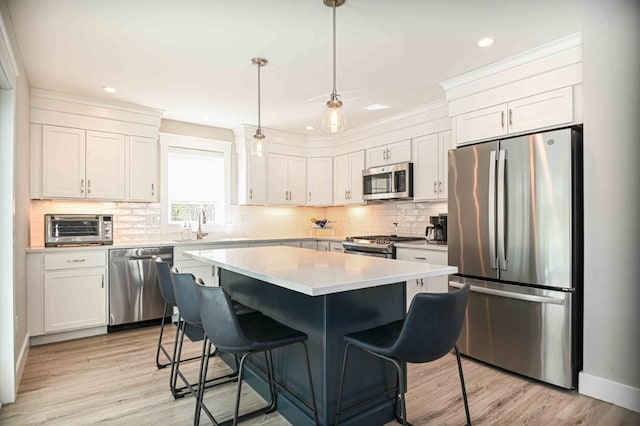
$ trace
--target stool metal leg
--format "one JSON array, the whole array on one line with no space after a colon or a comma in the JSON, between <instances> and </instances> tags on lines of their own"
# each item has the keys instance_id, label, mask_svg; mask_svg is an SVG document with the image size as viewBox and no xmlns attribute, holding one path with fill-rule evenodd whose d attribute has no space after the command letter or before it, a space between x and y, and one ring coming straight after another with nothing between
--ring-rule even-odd
<instances>
[{"instance_id":1,"label":"stool metal leg","mask_svg":"<svg viewBox=\"0 0 640 426\"><path fill-rule=\"evenodd\" d=\"M159 337L158 341L158 345L156 355L156 364L158 369L164 368L171 364L173 361L169 356L165 348L163 347L162 342L163 334L166 321L166 316L168 307L168 303L165 302L162 318ZM169 361L168 363L160 363L159 359L161 350Z\"/></svg>"},{"instance_id":2,"label":"stool metal leg","mask_svg":"<svg viewBox=\"0 0 640 426\"><path fill-rule=\"evenodd\" d=\"M314 389L313 384L311 371L310 360L308 349L306 342L300 342L304 348L307 368L308 378L311 395L313 411L315 425L319 424L317 409Z\"/></svg>"},{"instance_id":3,"label":"stool metal leg","mask_svg":"<svg viewBox=\"0 0 640 426\"><path fill-rule=\"evenodd\" d=\"M473 425L471 422L467 396L464 379L460 356L458 347L454 344L454 348L456 356L461 385L462 392L465 409L467 424L469 426Z\"/></svg>"},{"instance_id":4,"label":"stool metal leg","mask_svg":"<svg viewBox=\"0 0 640 426\"><path fill-rule=\"evenodd\" d=\"M173 354L172 358L170 378L170 389L173 395L175 392L174 383L173 379L175 372L175 363L177 352L181 326L182 328L183 321L179 319L178 325L176 328L176 333L175 337Z\"/></svg>"},{"instance_id":5,"label":"stool metal leg","mask_svg":"<svg viewBox=\"0 0 640 426\"><path fill-rule=\"evenodd\" d=\"M339 419L340 409L342 397L344 383L346 368L348 355L351 345L350 343L346 343L342 366L341 378L340 380L338 396L337 406L336 410L335 425L339 425Z\"/></svg>"},{"instance_id":6,"label":"stool metal leg","mask_svg":"<svg viewBox=\"0 0 640 426\"><path fill-rule=\"evenodd\" d=\"M180 374L179 370L181 354L184 341L185 332L186 326L186 322L182 321L179 328L179 342L177 342L177 352L174 358L174 362L172 366L171 390L175 399L181 398L185 395L178 393L177 389L177 379L179 374Z\"/></svg>"}]
</instances>

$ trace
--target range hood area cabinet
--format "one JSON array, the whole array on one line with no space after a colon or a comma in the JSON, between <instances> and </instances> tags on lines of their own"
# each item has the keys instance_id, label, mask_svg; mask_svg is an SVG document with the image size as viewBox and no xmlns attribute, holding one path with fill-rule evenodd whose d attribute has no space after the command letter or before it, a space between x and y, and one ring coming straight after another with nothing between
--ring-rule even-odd
<instances>
[{"instance_id":1,"label":"range hood area cabinet","mask_svg":"<svg viewBox=\"0 0 640 426\"><path fill-rule=\"evenodd\" d=\"M366 150L366 167L369 168L393 164L409 162L411 161L411 140L404 140L402 141L372 148Z\"/></svg>"},{"instance_id":2,"label":"range hood area cabinet","mask_svg":"<svg viewBox=\"0 0 640 426\"><path fill-rule=\"evenodd\" d=\"M154 139L73 128L47 125L31 124L31 182L30 193L32 199L88 199L126 201L156 201L157 183L157 144Z\"/></svg>"},{"instance_id":3,"label":"range hood area cabinet","mask_svg":"<svg viewBox=\"0 0 640 426\"><path fill-rule=\"evenodd\" d=\"M365 168L365 151L357 151L351 153L335 157L334 160L334 204L338 205L359 204L363 204L363 185L362 172Z\"/></svg>"},{"instance_id":4,"label":"range hood area cabinet","mask_svg":"<svg viewBox=\"0 0 640 426\"><path fill-rule=\"evenodd\" d=\"M447 131L413 138L414 186L414 201L443 201L447 199L448 191L448 151L454 148L452 135L452 131Z\"/></svg>"}]
</instances>

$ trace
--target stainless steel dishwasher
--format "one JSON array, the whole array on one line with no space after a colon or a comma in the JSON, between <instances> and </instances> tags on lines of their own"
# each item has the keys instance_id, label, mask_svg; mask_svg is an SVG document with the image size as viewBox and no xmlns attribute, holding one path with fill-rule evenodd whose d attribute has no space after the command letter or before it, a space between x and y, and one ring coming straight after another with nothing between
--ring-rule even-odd
<instances>
[{"instance_id":1,"label":"stainless steel dishwasher","mask_svg":"<svg viewBox=\"0 0 640 426\"><path fill-rule=\"evenodd\" d=\"M161 318L163 313L164 301L159 290L154 262L156 258L161 258L165 261L173 262L173 247L169 246L153 247L109 250L109 330L120 328L125 325L131 325Z\"/></svg>"}]
</instances>

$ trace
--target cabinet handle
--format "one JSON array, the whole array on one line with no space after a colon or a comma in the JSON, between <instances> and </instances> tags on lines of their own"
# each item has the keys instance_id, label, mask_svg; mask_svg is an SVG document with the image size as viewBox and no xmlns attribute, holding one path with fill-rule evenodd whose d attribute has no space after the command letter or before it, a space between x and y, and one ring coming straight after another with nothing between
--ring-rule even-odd
<instances>
[{"instance_id":1,"label":"cabinet handle","mask_svg":"<svg viewBox=\"0 0 640 426\"><path fill-rule=\"evenodd\" d=\"M348 195L348 199L351 199L351 190L349 190L347 191Z\"/></svg>"},{"instance_id":2,"label":"cabinet handle","mask_svg":"<svg viewBox=\"0 0 640 426\"><path fill-rule=\"evenodd\" d=\"M509 112L509 126L512 126L512 110L510 107Z\"/></svg>"},{"instance_id":3,"label":"cabinet handle","mask_svg":"<svg viewBox=\"0 0 640 426\"><path fill-rule=\"evenodd\" d=\"M438 192L441 193L442 191L442 181L438 181Z\"/></svg>"},{"instance_id":4,"label":"cabinet handle","mask_svg":"<svg viewBox=\"0 0 640 426\"><path fill-rule=\"evenodd\" d=\"M308 201L311 202L311 192L309 192L308 195Z\"/></svg>"},{"instance_id":5,"label":"cabinet handle","mask_svg":"<svg viewBox=\"0 0 640 426\"><path fill-rule=\"evenodd\" d=\"M501 111L501 127L504 128L504 111L505 110Z\"/></svg>"},{"instance_id":6,"label":"cabinet handle","mask_svg":"<svg viewBox=\"0 0 640 426\"><path fill-rule=\"evenodd\" d=\"M87 181L87 193L90 194L91 192L91 182L89 178Z\"/></svg>"},{"instance_id":7,"label":"cabinet handle","mask_svg":"<svg viewBox=\"0 0 640 426\"><path fill-rule=\"evenodd\" d=\"M433 181L433 192L436 193L437 193L437 182L435 181Z\"/></svg>"},{"instance_id":8,"label":"cabinet handle","mask_svg":"<svg viewBox=\"0 0 640 426\"><path fill-rule=\"evenodd\" d=\"M347 199L347 190L345 190L344 194L344 198Z\"/></svg>"},{"instance_id":9,"label":"cabinet handle","mask_svg":"<svg viewBox=\"0 0 640 426\"><path fill-rule=\"evenodd\" d=\"M427 260L426 257L414 257L414 259L421 260Z\"/></svg>"},{"instance_id":10,"label":"cabinet handle","mask_svg":"<svg viewBox=\"0 0 640 426\"><path fill-rule=\"evenodd\" d=\"M104 288L104 275L102 275L101 282L101 288Z\"/></svg>"},{"instance_id":11,"label":"cabinet handle","mask_svg":"<svg viewBox=\"0 0 640 426\"><path fill-rule=\"evenodd\" d=\"M249 198L252 199L253 197L252 189L250 189L249 192Z\"/></svg>"},{"instance_id":12,"label":"cabinet handle","mask_svg":"<svg viewBox=\"0 0 640 426\"><path fill-rule=\"evenodd\" d=\"M70 263L78 263L85 262L86 259L69 259L65 262Z\"/></svg>"},{"instance_id":13,"label":"cabinet handle","mask_svg":"<svg viewBox=\"0 0 640 426\"><path fill-rule=\"evenodd\" d=\"M155 192L154 183L151 183L151 196L155 196Z\"/></svg>"},{"instance_id":14,"label":"cabinet handle","mask_svg":"<svg viewBox=\"0 0 640 426\"><path fill-rule=\"evenodd\" d=\"M387 150L385 150L387 149L383 150L383 159L387 159Z\"/></svg>"},{"instance_id":15,"label":"cabinet handle","mask_svg":"<svg viewBox=\"0 0 640 426\"><path fill-rule=\"evenodd\" d=\"M421 287L424 287L424 282L422 278L420 280Z\"/></svg>"},{"instance_id":16,"label":"cabinet handle","mask_svg":"<svg viewBox=\"0 0 640 426\"><path fill-rule=\"evenodd\" d=\"M80 193L83 194L84 192L84 179L81 179L80 186Z\"/></svg>"},{"instance_id":17,"label":"cabinet handle","mask_svg":"<svg viewBox=\"0 0 640 426\"><path fill-rule=\"evenodd\" d=\"M387 159L391 159L391 153L389 149L385 150L387 151Z\"/></svg>"}]
</instances>

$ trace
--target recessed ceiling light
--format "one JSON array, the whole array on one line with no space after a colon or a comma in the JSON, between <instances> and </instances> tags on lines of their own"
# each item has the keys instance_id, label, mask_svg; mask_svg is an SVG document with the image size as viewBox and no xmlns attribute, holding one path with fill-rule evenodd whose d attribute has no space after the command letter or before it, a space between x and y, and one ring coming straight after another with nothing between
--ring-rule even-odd
<instances>
[{"instance_id":1,"label":"recessed ceiling light","mask_svg":"<svg viewBox=\"0 0 640 426\"><path fill-rule=\"evenodd\" d=\"M481 39L480 39L477 44L480 47L486 47L490 46L494 43L494 39L491 37L486 37Z\"/></svg>"},{"instance_id":2,"label":"recessed ceiling light","mask_svg":"<svg viewBox=\"0 0 640 426\"><path fill-rule=\"evenodd\" d=\"M390 107L386 105L380 104L373 104L366 107L365 108L366 110L373 111L378 110L389 109Z\"/></svg>"},{"instance_id":3,"label":"recessed ceiling light","mask_svg":"<svg viewBox=\"0 0 640 426\"><path fill-rule=\"evenodd\" d=\"M314 127L312 126L306 126L305 129L308 130L314 130Z\"/></svg>"},{"instance_id":4,"label":"recessed ceiling light","mask_svg":"<svg viewBox=\"0 0 640 426\"><path fill-rule=\"evenodd\" d=\"M205 122L209 122L210 121L210 117L206 116L201 117L201 120Z\"/></svg>"},{"instance_id":5,"label":"recessed ceiling light","mask_svg":"<svg viewBox=\"0 0 640 426\"><path fill-rule=\"evenodd\" d=\"M103 90L108 93L115 93L118 91L115 88L107 86L103 87Z\"/></svg>"}]
</instances>

